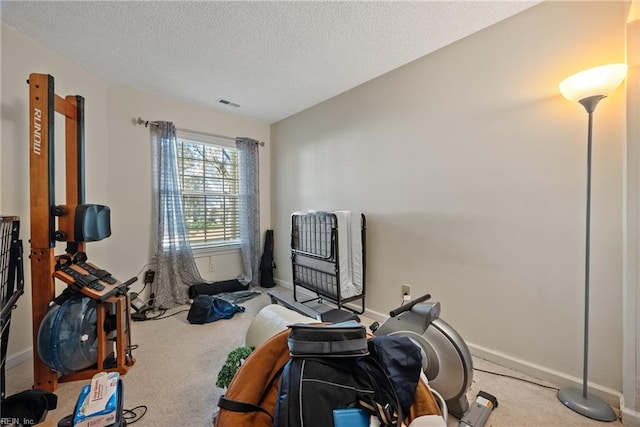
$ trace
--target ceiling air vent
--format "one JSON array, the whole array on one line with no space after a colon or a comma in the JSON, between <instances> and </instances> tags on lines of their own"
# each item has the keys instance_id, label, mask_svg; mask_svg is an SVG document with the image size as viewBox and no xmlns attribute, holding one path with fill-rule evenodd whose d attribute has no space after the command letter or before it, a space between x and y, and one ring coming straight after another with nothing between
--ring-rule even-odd
<instances>
[{"instance_id":1,"label":"ceiling air vent","mask_svg":"<svg viewBox=\"0 0 640 427\"><path fill-rule=\"evenodd\" d=\"M222 104L237 108L241 106L240 105L236 103L223 99L218 99L218 101L217 102Z\"/></svg>"}]
</instances>

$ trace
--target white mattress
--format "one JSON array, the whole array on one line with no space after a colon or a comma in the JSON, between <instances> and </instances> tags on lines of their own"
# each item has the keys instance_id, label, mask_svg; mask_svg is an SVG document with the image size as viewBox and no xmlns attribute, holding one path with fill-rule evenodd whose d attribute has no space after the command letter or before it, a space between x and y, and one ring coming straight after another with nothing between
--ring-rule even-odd
<instances>
[{"instance_id":1,"label":"white mattress","mask_svg":"<svg viewBox=\"0 0 640 427\"><path fill-rule=\"evenodd\" d=\"M341 210L332 212L336 215L338 226L338 243L340 278L340 292L342 298L348 298L362 294L363 272L362 247L361 220L361 216L359 213L355 214L350 211Z\"/></svg>"}]
</instances>

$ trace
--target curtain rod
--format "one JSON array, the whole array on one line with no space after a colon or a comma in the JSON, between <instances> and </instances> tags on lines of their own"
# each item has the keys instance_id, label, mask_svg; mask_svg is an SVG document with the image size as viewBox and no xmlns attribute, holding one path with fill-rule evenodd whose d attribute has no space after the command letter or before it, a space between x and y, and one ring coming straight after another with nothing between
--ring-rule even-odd
<instances>
[{"instance_id":1,"label":"curtain rod","mask_svg":"<svg viewBox=\"0 0 640 427\"><path fill-rule=\"evenodd\" d=\"M237 138L227 136L214 134L205 132L181 128L176 128L177 130L191 133L200 134L206 136L233 141L235 142ZM155 121L151 121L145 120L140 117L137 117L136 124L140 125L144 125L145 127L152 126L157 126L159 122ZM260 146L264 146L266 142L262 141L255 141Z\"/></svg>"}]
</instances>

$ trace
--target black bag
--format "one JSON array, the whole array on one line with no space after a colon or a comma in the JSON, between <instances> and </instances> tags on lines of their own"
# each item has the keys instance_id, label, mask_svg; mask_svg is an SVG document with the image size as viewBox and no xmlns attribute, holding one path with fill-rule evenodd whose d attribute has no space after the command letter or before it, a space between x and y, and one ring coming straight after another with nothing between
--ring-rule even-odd
<instances>
[{"instance_id":1,"label":"black bag","mask_svg":"<svg viewBox=\"0 0 640 427\"><path fill-rule=\"evenodd\" d=\"M390 336L379 336L368 341L368 346L372 357L383 367L384 371L393 384L401 406L403 414L408 414L411 406L415 398L417 387L422 371L422 358L421 349L411 341L408 337L389 335Z\"/></svg>"},{"instance_id":2,"label":"black bag","mask_svg":"<svg viewBox=\"0 0 640 427\"><path fill-rule=\"evenodd\" d=\"M333 411L337 409L359 408L378 418L382 426L398 426L403 418L401 404L397 396L394 384L378 361L368 353L367 349L376 338L366 341L363 349L360 336L355 332L356 328L332 325L311 325L315 328L306 328L295 324L290 333L289 347L292 351L292 356L282 372L274 416L274 427L334 426ZM335 353L329 349L336 349ZM357 322L344 322L349 324Z\"/></svg>"},{"instance_id":3,"label":"black bag","mask_svg":"<svg viewBox=\"0 0 640 427\"><path fill-rule=\"evenodd\" d=\"M236 279L230 279L232 280L219 281L211 283L202 283L189 286L188 291L189 298L192 299L199 295L212 295L225 292L234 292L248 289L248 286L244 285Z\"/></svg>"},{"instance_id":4,"label":"black bag","mask_svg":"<svg viewBox=\"0 0 640 427\"><path fill-rule=\"evenodd\" d=\"M193 324L201 324L213 322L222 319L229 319L237 312L244 312L245 308L241 306L231 303L221 298L209 295L199 295L194 299L187 316L187 320Z\"/></svg>"},{"instance_id":5,"label":"black bag","mask_svg":"<svg viewBox=\"0 0 640 427\"><path fill-rule=\"evenodd\" d=\"M273 230L266 230L264 249L260 264L260 286L262 287L269 288L275 286L273 270L276 266L274 259L274 237Z\"/></svg>"},{"instance_id":6,"label":"black bag","mask_svg":"<svg viewBox=\"0 0 640 427\"><path fill-rule=\"evenodd\" d=\"M57 396L42 389L34 389L21 392L8 397L1 402L1 413L3 419L15 420L22 425L35 425L44 421L49 410L54 410L57 406Z\"/></svg>"}]
</instances>

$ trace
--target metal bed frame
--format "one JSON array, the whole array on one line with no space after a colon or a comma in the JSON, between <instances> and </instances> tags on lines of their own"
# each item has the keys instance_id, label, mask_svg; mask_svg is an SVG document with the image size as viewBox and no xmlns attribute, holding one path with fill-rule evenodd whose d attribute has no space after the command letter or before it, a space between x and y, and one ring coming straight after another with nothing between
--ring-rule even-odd
<instances>
[{"instance_id":1,"label":"metal bed frame","mask_svg":"<svg viewBox=\"0 0 640 427\"><path fill-rule=\"evenodd\" d=\"M360 227L362 247L362 291L357 295L345 297L341 294L341 274L339 262L339 256L338 233L347 231L338 229L338 222L337 217L334 213L326 212L313 212L309 213L294 213L291 218L291 254L293 274L293 289L294 301L304 303L324 299L337 305L339 310L345 309L358 314L364 313L366 290L365 283L366 249L366 220L364 214L360 214ZM299 287L315 293L316 297L307 300L299 301ZM354 308L344 304L360 301L360 308Z\"/></svg>"},{"instance_id":2,"label":"metal bed frame","mask_svg":"<svg viewBox=\"0 0 640 427\"><path fill-rule=\"evenodd\" d=\"M16 308L17 299L24 293L23 264L22 257L23 253L22 242L19 238L20 219L15 216L0 216L0 296L1 300L0 319L1 336L0 353L1 358L0 367L1 378L0 383L0 399L4 400L6 391L5 372L9 333L10 328L12 311Z\"/></svg>"}]
</instances>

